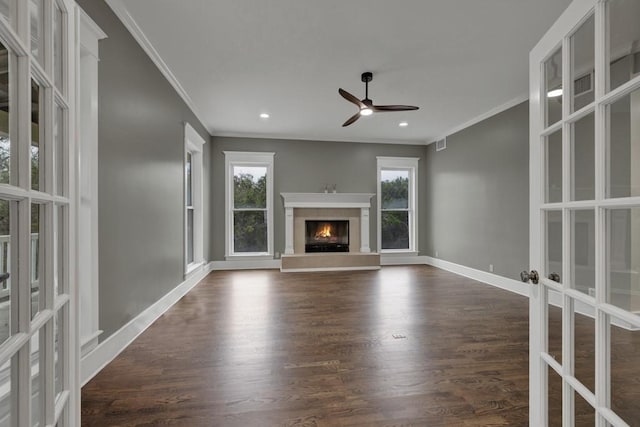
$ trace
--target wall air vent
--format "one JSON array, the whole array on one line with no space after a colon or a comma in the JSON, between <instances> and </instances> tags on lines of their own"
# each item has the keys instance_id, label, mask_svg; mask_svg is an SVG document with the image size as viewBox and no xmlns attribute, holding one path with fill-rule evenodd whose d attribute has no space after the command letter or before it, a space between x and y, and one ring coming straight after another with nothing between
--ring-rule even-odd
<instances>
[{"instance_id":1,"label":"wall air vent","mask_svg":"<svg viewBox=\"0 0 640 427\"><path fill-rule=\"evenodd\" d=\"M446 149L446 138L443 138L443 139L436 141L436 151L441 151L445 149Z\"/></svg>"},{"instance_id":2,"label":"wall air vent","mask_svg":"<svg viewBox=\"0 0 640 427\"><path fill-rule=\"evenodd\" d=\"M579 78L574 81L574 90L575 96L579 96L593 91L593 73L589 73Z\"/></svg>"}]
</instances>

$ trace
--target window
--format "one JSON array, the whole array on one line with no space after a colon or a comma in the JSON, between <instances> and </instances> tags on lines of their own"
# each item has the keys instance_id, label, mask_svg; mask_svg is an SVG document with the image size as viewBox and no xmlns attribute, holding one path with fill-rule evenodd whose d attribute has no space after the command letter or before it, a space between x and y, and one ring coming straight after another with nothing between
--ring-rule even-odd
<instances>
[{"instance_id":1,"label":"window","mask_svg":"<svg viewBox=\"0 0 640 427\"><path fill-rule=\"evenodd\" d=\"M185 232L185 272L189 273L204 263L203 252L203 201L202 152L205 141L188 123L185 123L185 196L184 200L185 206L185 222L184 226Z\"/></svg>"},{"instance_id":2,"label":"window","mask_svg":"<svg viewBox=\"0 0 640 427\"><path fill-rule=\"evenodd\" d=\"M381 253L398 253L417 252L417 184L418 158L377 157L378 229L378 248Z\"/></svg>"},{"instance_id":3,"label":"window","mask_svg":"<svg viewBox=\"0 0 640 427\"><path fill-rule=\"evenodd\" d=\"M260 257L272 257L273 253L273 163L274 153L225 152L226 176L226 254L226 258L255 256Z\"/></svg>"}]
</instances>

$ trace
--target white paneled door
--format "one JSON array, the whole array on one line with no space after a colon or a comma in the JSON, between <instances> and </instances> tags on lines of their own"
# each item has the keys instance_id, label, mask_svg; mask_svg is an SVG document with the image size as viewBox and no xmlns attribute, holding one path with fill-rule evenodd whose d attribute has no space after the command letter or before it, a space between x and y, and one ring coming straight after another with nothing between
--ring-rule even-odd
<instances>
[{"instance_id":1,"label":"white paneled door","mask_svg":"<svg viewBox=\"0 0 640 427\"><path fill-rule=\"evenodd\" d=\"M58 426L79 425L77 369L76 332L70 325L77 325L74 277L72 225L74 221L73 173L74 133L73 108L75 93L75 5L72 0L0 0L0 426Z\"/></svg>"},{"instance_id":2,"label":"white paneled door","mask_svg":"<svg viewBox=\"0 0 640 427\"><path fill-rule=\"evenodd\" d=\"M575 0L530 53L530 267L523 275L523 280L531 282L530 318L530 426L579 425L616 426L638 425L638 396L640 392L640 355L637 351L640 337L640 0Z\"/></svg>"}]
</instances>

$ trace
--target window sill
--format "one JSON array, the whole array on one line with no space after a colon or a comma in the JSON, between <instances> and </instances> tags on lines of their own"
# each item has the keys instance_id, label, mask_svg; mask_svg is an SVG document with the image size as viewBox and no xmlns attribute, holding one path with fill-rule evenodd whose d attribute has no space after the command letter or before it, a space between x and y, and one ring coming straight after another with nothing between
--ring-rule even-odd
<instances>
[{"instance_id":1,"label":"window sill","mask_svg":"<svg viewBox=\"0 0 640 427\"><path fill-rule=\"evenodd\" d=\"M381 255L390 256L418 256L420 252L409 250L381 250L380 253Z\"/></svg>"},{"instance_id":2,"label":"window sill","mask_svg":"<svg viewBox=\"0 0 640 427\"><path fill-rule=\"evenodd\" d=\"M238 254L230 255L225 256L225 260L229 261L240 260L246 261L261 260L270 260L274 259L273 254L261 253L249 253L245 255Z\"/></svg>"}]
</instances>

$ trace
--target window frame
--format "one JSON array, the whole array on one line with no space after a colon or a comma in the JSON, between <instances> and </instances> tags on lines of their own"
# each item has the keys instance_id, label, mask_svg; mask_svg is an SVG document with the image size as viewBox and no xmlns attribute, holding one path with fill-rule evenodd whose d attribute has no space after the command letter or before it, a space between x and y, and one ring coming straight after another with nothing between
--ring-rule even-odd
<instances>
[{"instance_id":1,"label":"window frame","mask_svg":"<svg viewBox=\"0 0 640 427\"><path fill-rule=\"evenodd\" d=\"M418 167L420 158L400 157L387 157L377 156L377 246L379 253L387 255L391 254L412 255L418 255L418 249ZM382 209L381 178L381 174L383 170L396 171L409 171L408 205L407 209ZM409 241L409 248L405 249L382 249L382 223L381 219L383 211L408 211Z\"/></svg>"},{"instance_id":2,"label":"window frame","mask_svg":"<svg viewBox=\"0 0 640 427\"><path fill-rule=\"evenodd\" d=\"M203 235L204 231L203 212L203 150L206 140L201 137L189 123L185 122L184 125L185 130L184 137L184 159L183 168L184 190L183 198L184 216L184 267L185 275L192 273L204 264L204 242ZM189 263L188 254L189 249L188 228L188 212L193 210L193 222L192 229L193 237L191 242L193 246L193 261ZM188 193L189 189L187 183L187 160L189 153L191 156L191 204L188 204Z\"/></svg>"},{"instance_id":3,"label":"window frame","mask_svg":"<svg viewBox=\"0 0 640 427\"><path fill-rule=\"evenodd\" d=\"M273 169L275 152L246 152L224 151L225 161L225 260L232 260L236 259L248 260L273 259L274 249L273 237L274 233L273 226ZM267 167L266 200L266 208L264 209L267 220L267 252L234 252L234 245L233 223L234 217L234 190L233 186L234 166L261 167Z\"/></svg>"}]
</instances>

